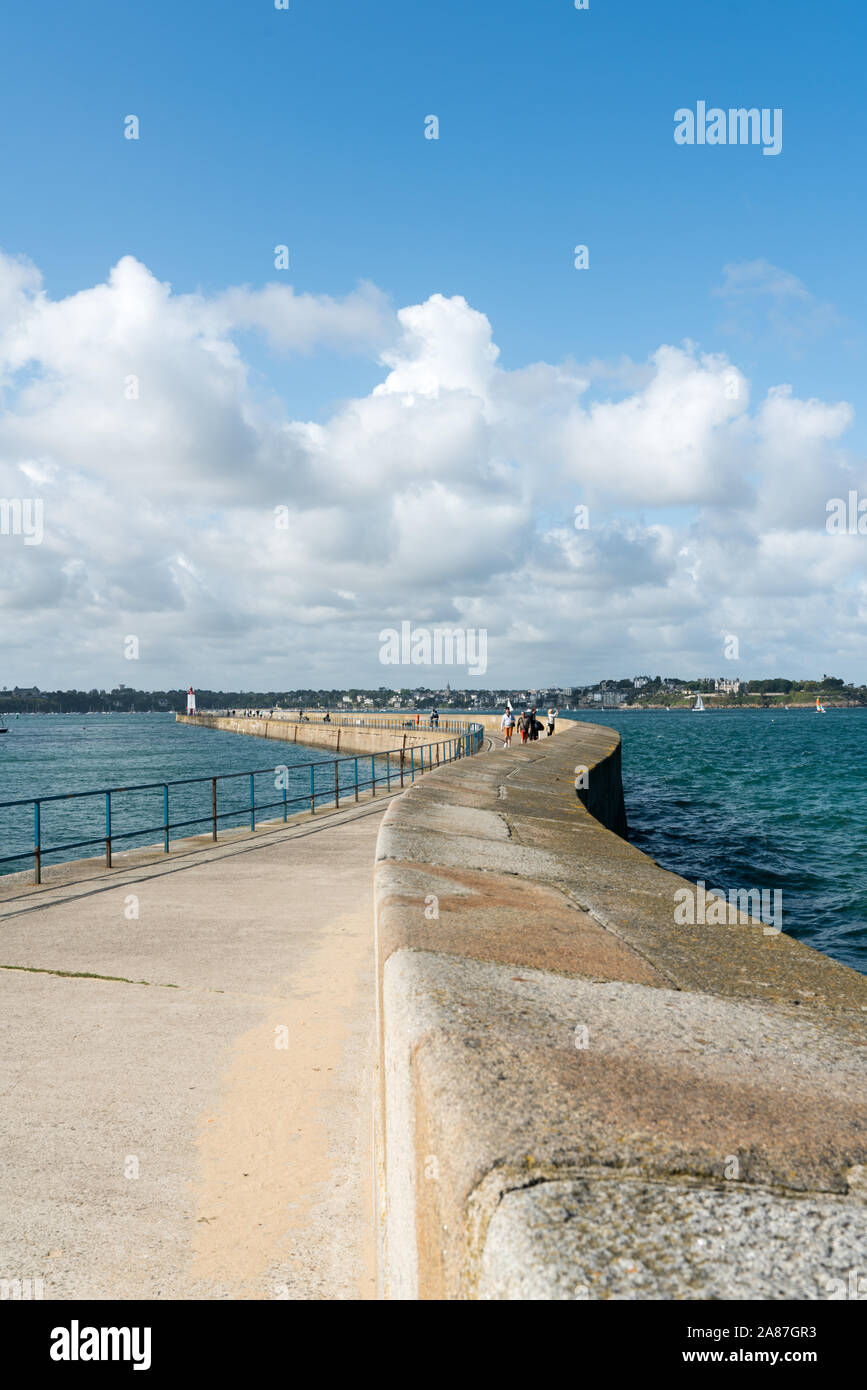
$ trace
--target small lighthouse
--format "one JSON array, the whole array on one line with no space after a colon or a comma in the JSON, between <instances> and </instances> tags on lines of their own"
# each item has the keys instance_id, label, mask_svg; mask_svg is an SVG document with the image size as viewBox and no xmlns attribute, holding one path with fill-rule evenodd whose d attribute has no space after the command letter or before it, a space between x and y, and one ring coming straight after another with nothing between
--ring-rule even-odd
<instances>
[{"instance_id":1,"label":"small lighthouse","mask_svg":"<svg viewBox=\"0 0 867 1390\"><path fill-rule=\"evenodd\" d=\"M188 715L196 713L196 700L195 693L192 686L188 689L187 698L187 705L186 712Z\"/></svg>"}]
</instances>

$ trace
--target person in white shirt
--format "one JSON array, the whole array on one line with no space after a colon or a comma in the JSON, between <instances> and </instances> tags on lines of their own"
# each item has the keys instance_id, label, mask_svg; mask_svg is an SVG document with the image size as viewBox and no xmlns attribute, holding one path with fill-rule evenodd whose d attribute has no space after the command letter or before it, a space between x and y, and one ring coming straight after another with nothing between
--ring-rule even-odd
<instances>
[{"instance_id":1,"label":"person in white shirt","mask_svg":"<svg viewBox=\"0 0 867 1390\"><path fill-rule=\"evenodd\" d=\"M510 746L513 732L515 725L515 719L511 707L507 706L501 720L501 727L504 738L503 748Z\"/></svg>"},{"instance_id":2,"label":"person in white shirt","mask_svg":"<svg viewBox=\"0 0 867 1390\"><path fill-rule=\"evenodd\" d=\"M546 730L549 737L553 735L555 728L555 720L560 711L549 707L547 714L547 721Z\"/></svg>"}]
</instances>

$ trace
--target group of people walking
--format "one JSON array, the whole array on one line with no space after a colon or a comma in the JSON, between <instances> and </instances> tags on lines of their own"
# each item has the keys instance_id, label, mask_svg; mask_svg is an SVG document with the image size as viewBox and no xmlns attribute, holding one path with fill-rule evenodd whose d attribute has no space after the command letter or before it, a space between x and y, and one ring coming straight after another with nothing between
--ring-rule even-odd
<instances>
[{"instance_id":1,"label":"group of people walking","mask_svg":"<svg viewBox=\"0 0 867 1390\"><path fill-rule=\"evenodd\" d=\"M515 727L518 729L521 744L537 740L544 727L549 738L555 732L555 721L559 711L549 707L547 713L547 722L544 726L537 716L536 708L526 709L516 718L511 706L507 705L501 721L504 742L502 746L510 748Z\"/></svg>"}]
</instances>

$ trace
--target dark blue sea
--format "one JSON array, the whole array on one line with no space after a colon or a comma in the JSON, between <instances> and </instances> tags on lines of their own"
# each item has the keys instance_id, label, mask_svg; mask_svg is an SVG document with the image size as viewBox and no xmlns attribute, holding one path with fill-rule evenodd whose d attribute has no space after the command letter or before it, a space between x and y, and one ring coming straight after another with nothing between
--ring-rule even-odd
<instances>
[{"instance_id":1,"label":"dark blue sea","mask_svg":"<svg viewBox=\"0 0 867 1390\"><path fill-rule=\"evenodd\" d=\"M663 866L722 892L736 887L782 890L783 930L861 972L867 974L867 709L830 709L824 716L807 710L686 711L607 711L574 716L615 728L622 735L624 792L631 840Z\"/></svg>"},{"instance_id":2,"label":"dark blue sea","mask_svg":"<svg viewBox=\"0 0 867 1390\"><path fill-rule=\"evenodd\" d=\"M867 974L867 710L830 710L824 717L809 710L727 711L607 711L575 716L616 728L622 734L624 787L631 840L665 867L722 892L734 888L782 889L784 930L837 959ZM255 782L257 801L279 800L283 792L274 789L274 765L288 766L290 810L303 809L309 790L309 764L316 764L316 794L325 797L334 787L330 755L324 751L176 724L172 714L18 717L0 739L0 802L21 798L261 769ZM42 813L43 841L54 844L104 835L103 801L46 803ZM162 792L158 789L113 797L113 831L151 831L118 844L118 848L160 840L153 831L163 819ZM0 810L0 855L33 850L32 809ZM206 832L210 810L210 784L171 791L171 819L204 817L184 833ZM248 824L249 782L243 777L220 786L220 811L238 808L220 826ZM100 852L99 845L46 857L48 863ZM0 874L29 867L28 861L3 861ZM346 765L340 781L345 785L354 770Z\"/></svg>"}]
</instances>

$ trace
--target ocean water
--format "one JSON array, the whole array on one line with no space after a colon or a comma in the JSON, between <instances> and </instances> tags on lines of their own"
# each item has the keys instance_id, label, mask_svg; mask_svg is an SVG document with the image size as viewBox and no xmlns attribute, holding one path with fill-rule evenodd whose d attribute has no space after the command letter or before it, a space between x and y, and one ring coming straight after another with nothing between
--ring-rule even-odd
<instances>
[{"instance_id":1,"label":"ocean water","mask_svg":"<svg viewBox=\"0 0 867 1390\"><path fill-rule=\"evenodd\" d=\"M806 710L690 712L686 711L584 712L574 717L615 727L622 735L624 788L631 840L665 867L720 891L757 888L782 891L783 929L837 959L867 974L867 710L832 710L822 717ZM309 795L309 765L333 761L324 751L176 724L172 714L22 717L9 720L9 734L0 737L0 802L26 797L262 769L256 780L256 801L278 800L272 773L278 763L290 768L289 797ZM103 801L98 799L47 804L42 815L43 842L53 844L104 835ZM157 791L114 797L113 831L158 827L162 817L162 793ZM0 809L0 855L33 850L32 811ZM210 785L171 791L171 820L210 815ZM243 778L220 786L220 810L238 808L221 826L245 824L250 784ZM334 785L330 766L315 772L317 794L327 795ZM97 846L45 857L46 864L101 851ZM24 861L0 861L0 875L29 867ZM120 848L159 840L152 832L121 843ZM204 819L187 833L207 831ZM340 780L350 781L353 769L347 766Z\"/></svg>"},{"instance_id":2,"label":"ocean water","mask_svg":"<svg viewBox=\"0 0 867 1390\"><path fill-rule=\"evenodd\" d=\"M309 808L311 763L317 798L334 797L333 755L324 750L178 724L173 714L72 715L22 715L8 719L8 733L0 737L0 803L26 798L254 771L256 804L281 801L283 788L275 788L275 768L285 766L290 813ZM42 845L70 844L105 834L104 797L44 803L41 814ZM120 793L112 798L112 834L149 830L117 842L116 851L161 841L158 828L163 821L163 793L160 787L149 791ZM11 862L0 857L0 875L29 869L32 864L33 814L32 807L0 808L0 856L26 852L32 857ZM249 824L250 779L242 777L218 785L218 812L234 812L218 822L221 829ZM211 786L208 782L169 790L171 822L211 816ZM42 856L45 865L102 853L99 844ZM211 826L204 818L171 836L206 833ZM341 787L354 781L353 763L340 765ZM370 756L359 758L361 779L370 778ZM257 820L279 817L280 806L257 814ZM376 776L385 775L385 759L376 758Z\"/></svg>"},{"instance_id":3,"label":"ocean water","mask_svg":"<svg viewBox=\"0 0 867 1390\"><path fill-rule=\"evenodd\" d=\"M574 717L614 727L622 735L624 792L631 841L663 866L713 889L781 889L783 930L853 968L867 974L867 711L853 709L817 714L810 710L647 711L583 713Z\"/></svg>"}]
</instances>

